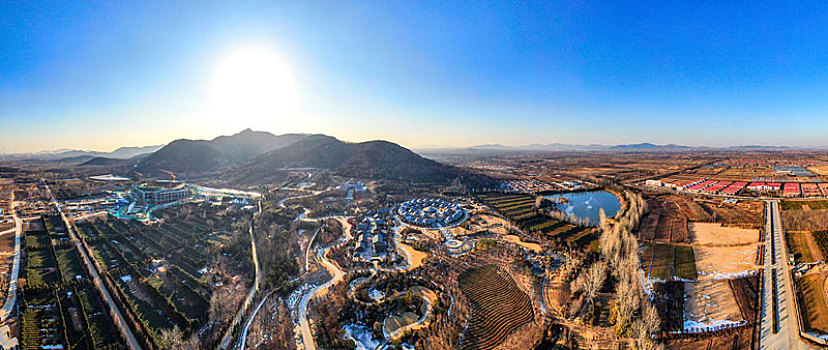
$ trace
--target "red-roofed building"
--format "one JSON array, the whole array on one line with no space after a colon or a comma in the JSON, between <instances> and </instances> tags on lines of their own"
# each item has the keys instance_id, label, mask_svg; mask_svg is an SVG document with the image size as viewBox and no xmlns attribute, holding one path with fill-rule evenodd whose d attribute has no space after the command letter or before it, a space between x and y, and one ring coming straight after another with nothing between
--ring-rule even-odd
<instances>
[{"instance_id":1,"label":"red-roofed building","mask_svg":"<svg viewBox=\"0 0 828 350\"><path fill-rule=\"evenodd\" d=\"M788 182L783 184L783 196L786 197L797 197L801 195L800 184L798 183L792 182Z\"/></svg>"},{"instance_id":2,"label":"red-roofed building","mask_svg":"<svg viewBox=\"0 0 828 350\"><path fill-rule=\"evenodd\" d=\"M802 183L801 186L802 195L805 197L816 197L821 196L821 193L817 184L815 183Z\"/></svg>"},{"instance_id":3,"label":"red-roofed building","mask_svg":"<svg viewBox=\"0 0 828 350\"><path fill-rule=\"evenodd\" d=\"M818 186L824 196L828 196L828 183L818 183Z\"/></svg>"},{"instance_id":4,"label":"red-roofed building","mask_svg":"<svg viewBox=\"0 0 828 350\"><path fill-rule=\"evenodd\" d=\"M742 189L747 185L747 182L743 182L739 181L740 182L735 182L723 189L720 193L723 194L731 195L735 195Z\"/></svg>"},{"instance_id":5,"label":"red-roofed building","mask_svg":"<svg viewBox=\"0 0 828 350\"><path fill-rule=\"evenodd\" d=\"M733 183L730 181L719 181L701 190L702 192L709 193L716 193Z\"/></svg>"},{"instance_id":6,"label":"red-roofed building","mask_svg":"<svg viewBox=\"0 0 828 350\"><path fill-rule=\"evenodd\" d=\"M705 181L706 179L701 178L703 179L698 179L690 181L685 181L676 183L676 187L675 188L679 190L684 190L690 187L701 183Z\"/></svg>"},{"instance_id":7,"label":"red-roofed building","mask_svg":"<svg viewBox=\"0 0 828 350\"><path fill-rule=\"evenodd\" d=\"M684 190L690 193L697 193L706 188L716 183L718 181L714 180L704 180L703 182L695 184L685 188Z\"/></svg>"},{"instance_id":8,"label":"red-roofed building","mask_svg":"<svg viewBox=\"0 0 828 350\"><path fill-rule=\"evenodd\" d=\"M746 187L750 190L757 191L764 191L768 190L767 184L764 182L752 182Z\"/></svg>"}]
</instances>

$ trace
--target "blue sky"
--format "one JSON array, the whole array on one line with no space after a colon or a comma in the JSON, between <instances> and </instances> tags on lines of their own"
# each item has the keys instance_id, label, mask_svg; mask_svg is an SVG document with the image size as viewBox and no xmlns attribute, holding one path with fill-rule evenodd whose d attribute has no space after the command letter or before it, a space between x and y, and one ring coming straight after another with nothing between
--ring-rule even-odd
<instances>
[{"instance_id":1,"label":"blue sky","mask_svg":"<svg viewBox=\"0 0 828 350\"><path fill-rule=\"evenodd\" d=\"M350 141L386 139L412 147L488 144L653 142L716 146L738 144L827 145L828 117L828 2L765 3L753 2L579 2L545 1L521 4L506 2L371 2L146 2L108 3L92 2L0 2L0 153L65 148L112 150L118 146L157 144L180 138L210 138L251 127L276 133L297 132L325 133ZM270 110L254 117L214 113L213 101L220 98L208 89L223 59L251 47L274 53L291 72L297 99L289 110Z\"/></svg>"}]
</instances>

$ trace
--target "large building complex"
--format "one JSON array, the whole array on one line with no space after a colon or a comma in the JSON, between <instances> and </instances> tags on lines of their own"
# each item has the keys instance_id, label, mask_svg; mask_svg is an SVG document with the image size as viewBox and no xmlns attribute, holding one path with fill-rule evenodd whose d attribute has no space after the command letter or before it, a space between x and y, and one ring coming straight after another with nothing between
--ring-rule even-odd
<instances>
[{"instance_id":1,"label":"large building complex","mask_svg":"<svg viewBox=\"0 0 828 350\"><path fill-rule=\"evenodd\" d=\"M184 184L179 184L173 187L152 186L152 185L143 184L141 185L133 186L130 192L130 197L137 202L141 204L146 204L157 205L171 203L189 197L191 193L189 188Z\"/></svg>"}]
</instances>

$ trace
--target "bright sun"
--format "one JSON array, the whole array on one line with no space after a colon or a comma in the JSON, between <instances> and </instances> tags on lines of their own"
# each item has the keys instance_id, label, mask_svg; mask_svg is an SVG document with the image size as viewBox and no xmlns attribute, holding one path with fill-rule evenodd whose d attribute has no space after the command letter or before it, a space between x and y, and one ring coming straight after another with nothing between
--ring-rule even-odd
<instances>
[{"instance_id":1,"label":"bright sun","mask_svg":"<svg viewBox=\"0 0 828 350\"><path fill-rule=\"evenodd\" d=\"M279 56L265 49L246 49L233 54L220 63L213 78L211 86L211 97L217 112L224 117L232 117L235 124L257 124L268 119L277 118L294 110L296 106L297 90L290 69Z\"/></svg>"}]
</instances>

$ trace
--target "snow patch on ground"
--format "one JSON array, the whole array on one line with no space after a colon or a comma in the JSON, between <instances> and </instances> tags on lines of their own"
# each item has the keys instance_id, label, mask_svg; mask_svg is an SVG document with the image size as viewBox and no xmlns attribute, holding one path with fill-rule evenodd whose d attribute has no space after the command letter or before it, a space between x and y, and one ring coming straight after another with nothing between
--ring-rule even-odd
<instances>
[{"instance_id":1,"label":"snow patch on ground","mask_svg":"<svg viewBox=\"0 0 828 350\"><path fill-rule=\"evenodd\" d=\"M822 340L823 341L828 341L828 335L817 333L811 332L807 332L809 335Z\"/></svg>"},{"instance_id":2,"label":"snow patch on ground","mask_svg":"<svg viewBox=\"0 0 828 350\"><path fill-rule=\"evenodd\" d=\"M757 274L756 270L750 270L748 271L744 271L736 273L718 273L714 274L714 280L722 280L749 277Z\"/></svg>"},{"instance_id":3,"label":"snow patch on ground","mask_svg":"<svg viewBox=\"0 0 828 350\"><path fill-rule=\"evenodd\" d=\"M369 297L373 300L377 302L378 302L385 298L385 293L375 289L372 289L369 293Z\"/></svg>"},{"instance_id":4,"label":"snow patch on ground","mask_svg":"<svg viewBox=\"0 0 828 350\"><path fill-rule=\"evenodd\" d=\"M717 329L740 326L746 324L747 321L716 320L709 323L698 322L690 320L686 320L683 325L684 332L690 332L694 333L712 331Z\"/></svg>"},{"instance_id":5,"label":"snow patch on ground","mask_svg":"<svg viewBox=\"0 0 828 350\"><path fill-rule=\"evenodd\" d=\"M379 341L373 339L371 332L371 329L365 326L351 324L343 327L345 331L345 337L353 340L356 344L355 350L374 350L380 345Z\"/></svg>"}]
</instances>

